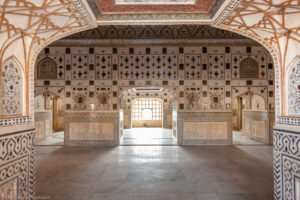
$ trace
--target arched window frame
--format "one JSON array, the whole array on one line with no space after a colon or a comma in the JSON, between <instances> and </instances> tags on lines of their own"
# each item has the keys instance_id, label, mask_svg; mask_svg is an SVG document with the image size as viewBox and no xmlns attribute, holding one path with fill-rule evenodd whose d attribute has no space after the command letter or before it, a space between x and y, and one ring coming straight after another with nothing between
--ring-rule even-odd
<instances>
[{"instance_id":1,"label":"arched window frame","mask_svg":"<svg viewBox=\"0 0 300 200\"><path fill-rule=\"evenodd\" d=\"M248 58L243 59L240 64L240 70L239 68L240 73L240 77L241 79L248 78L248 79L251 78L255 78L255 79L259 77L258 73L259 73L258 65L257 61L250 57L246 57ZM246 74L242 73L243 68L243 64L247 61L249 61L249 60L253 62L254 63L255 63L256 72L255 77L249 76L249 74L245 75Z\"/></svg>"},{"instance_id":2,"label":"arched window frame","mask_svg":"<svg viewBox=\"0 0 300 200\"><path fill-rule=\"evenodd\" d=\"M46 57L42 59L38 62L37 67L36 75L37 79L57 79L57 64L54 60L49 57ZM50 71L53 73L52 75L49 73L42 74L44 76L41 76L41 66L44 62L51 62L54 66L53 70Z\"/></svg>"}]
</instances>

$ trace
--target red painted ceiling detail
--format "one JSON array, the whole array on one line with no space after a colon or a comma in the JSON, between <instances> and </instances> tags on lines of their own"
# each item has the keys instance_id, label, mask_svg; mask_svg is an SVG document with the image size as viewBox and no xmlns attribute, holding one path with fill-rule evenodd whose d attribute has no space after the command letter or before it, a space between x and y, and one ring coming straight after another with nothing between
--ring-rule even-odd
<instances>
[{"instance_id":1,"label":"red painted ceiling detail","mask_svg":"<svg viewBox=\"0 0 300 200\"><path fill-rule=\"evenodd\" d=\"M195 4L196 5L116 5L114 1L115 0L97 0L97 1L101 14L130 14L135 13L133 14L154 13L207 13L211 8L215 2L215 0L197 0Z\"/></svg>"}]
</instances>

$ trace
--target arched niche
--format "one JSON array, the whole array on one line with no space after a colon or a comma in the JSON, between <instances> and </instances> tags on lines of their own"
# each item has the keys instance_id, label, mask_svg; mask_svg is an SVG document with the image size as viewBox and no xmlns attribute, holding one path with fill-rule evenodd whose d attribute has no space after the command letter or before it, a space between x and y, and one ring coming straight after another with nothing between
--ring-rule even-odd
<instances>
[{"instance_id":1,"label":"arched niche","mask_svg":"<svg viewBox=\"0 0 300 200\"><path fill-rule=\"evenodd\" d=\"M300 58L297 58L293 63L288 71L287 76L287 84L288 92L287 96L288 100L288 115L291 116L300 116Z\"/></svg>"},{"instance_id":2,"label":"arched niche","mask_svg":"<svg viewBox=\"0 0 300 200\"><path fill-rule=\"evenodd\" d=\"M24 89L24 78L22 70L20 66L16 61L14 58L9 58L2 64L1 71L1 95L2 93L1 100L1 115L4 116L19 116L23 115L24 97L23 99Z\"/></svg>"},{"instance_id":3,"label":"arched niche","mask_svg":"<svg viewBox=\"0 0 300 200\"><path fill-rule=\"evenodd\" d=\"M261 96L254 93L251 101L251 109L257 111L265 111L266 109L266 103L265 99Z\"/></svg>"}]
</instances>

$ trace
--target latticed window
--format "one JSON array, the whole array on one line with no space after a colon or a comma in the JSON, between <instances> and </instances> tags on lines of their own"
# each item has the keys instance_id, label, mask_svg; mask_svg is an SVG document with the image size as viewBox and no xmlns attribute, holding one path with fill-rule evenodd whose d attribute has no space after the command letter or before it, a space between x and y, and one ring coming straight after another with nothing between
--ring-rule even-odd
<instances>
[{"instance_id":1,"label":"latticed window","mask_svg":"<svg viewBox=\"0 0 300 200\"><path fill-rule=\"evenodd\" d=\"M161 120L162 118L162 104L161 100L153 98L141 98L134 101L132 106L133 118L135 120Z\"/></svg>"}]
</instances>

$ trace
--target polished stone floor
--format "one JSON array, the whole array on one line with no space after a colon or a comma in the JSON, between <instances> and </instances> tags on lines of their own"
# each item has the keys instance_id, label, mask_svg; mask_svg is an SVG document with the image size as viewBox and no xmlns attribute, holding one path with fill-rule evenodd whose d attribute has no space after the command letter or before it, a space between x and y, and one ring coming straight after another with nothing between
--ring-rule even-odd
<instances>
[{"instance_id":1,"label":"polished stone floor","mask_svg":"<svg viewBox=\"0 0 300 200\"><path fill-rule=\"evenodd\" d=\"M47 197L54 200L273 200L273 192L272 146L263 145L237 146L229 146L201 146L193 147L171 146L129 146L107 147L73 147L51 146L36 146L36 196Z\"/></svg>"},{"instance_id":2,"label":"polished stone floor","mask_svg":"<svg viewBox=\"0 0 300 200\"><path fill-rule=\"evenodd\" d=\"M64 144L64 132L62 131L58 132L56 132L51 134L51 135L44 139L39 141L37 141L37 145L46 145L46 146L50 145L54 145L63 146Z\"/></svg>"},{"instance_id":3,"label":"polished stone floor","mask_svg":"<svg viewBox=\"0 0 300 200\"><path fill-rule=\"evenodd\" d=\"M123 131L123 135L120 139L120 144L123 145L177 145L177 141L176 137L173 137L172 133L172 129L158 128L134 128L130 129L124 129Z\"/></svg>"},{"instance_id":4,"label":"polished stone floor","mask_svg":"<svg viewBox=\"0 0 300 200\"><path fill-rule=\"evenodd\" d=\"M236 145L263 145L265 144L259 141L257 141L245 135L243 135L241 131L233 131L232 136L233 140L233 144Z\"/></svg>"}]
</instances>

